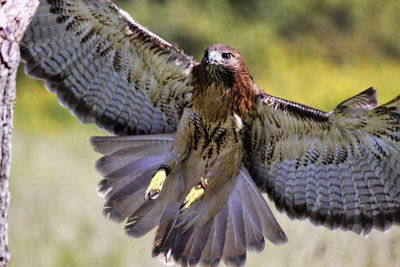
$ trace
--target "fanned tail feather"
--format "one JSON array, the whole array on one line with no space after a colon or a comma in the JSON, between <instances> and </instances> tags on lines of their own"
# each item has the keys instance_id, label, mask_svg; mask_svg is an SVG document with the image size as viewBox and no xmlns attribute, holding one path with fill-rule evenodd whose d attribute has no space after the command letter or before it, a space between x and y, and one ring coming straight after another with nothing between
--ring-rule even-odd
<instances>
[{"instance_id":1,"label":"fanned tail feather","mask_svg":"<svg viewBox=\"0 0 400 267\"><path fill-rule=\"evenodd\" d=\"M264 249L265 243L264 237L276 244L284 243L288 240L270 211L264 199L245 168L241 168L232 191L228 199L219 212L202 226L193 226L188 228L180 222L179 203L174 201L165 207L160 202L166 199L162 197L149 201L144 201L144 192L154 173L170 151L174 138L174 134L114 137L91 137L91 143L95 150L104 155L96 164L96 168L105 178L99 183L98 190L99 194L107 200L104 206L103 213L109 218L118 222L126 221L125 232L132 237L141 237L159 224L152 255L161 255L161 259L166 263L171 262L177 262L184 266L200 263L212 266L216 266L221 260L231 266L242 266L246 259L247 250L260 252Z\"/></svg>"},{"instance_id":2,"label":"fanned tail feather","mask_svg":"<svg viewBox=\"0 0 400 267\"><path fill-rule=\"evenodd\" d=\"M125 230L128 235L135 237L139 237L148 232L158 224L161 218L155 207L158 203L157 201L144 201L145 191L153 175L168 153L171 147L174 136L173 134L162 134L164 135L145 136L103 137L91 137L91 143L95 150L105 156L98 160L96 164L96 168L105 178L99 184L97 189L100 195L107 200L103 209L103 213L113 221L120 222L127 220Z\"/></svg>"},{"instance_id":3,"label":"fanned tail feather","mask_svg":"<svg viewBox=\"0 0 400 267\"><path fill-rule=\"evenodd\" d=\"M156 235L153 251L153 256L160 255L163 262L167 263L172 262L176 262L183 266L195 265L199 263L210 266L217 266L222 259L228 266L243 266L246 259L246 251L250 250L259 252L263 250L265 244L264 237L275 244L281 244L286 242L287 238L273 216L259 191L252 181L246 169L242 167L240 172L237 176L235 185L226 203L217 214L201 227L196 226L186 229L178 223L179 212L177 212L178 205L175 212L168 211L170 216L164 216Z\"/></svg>"}]
</instances>

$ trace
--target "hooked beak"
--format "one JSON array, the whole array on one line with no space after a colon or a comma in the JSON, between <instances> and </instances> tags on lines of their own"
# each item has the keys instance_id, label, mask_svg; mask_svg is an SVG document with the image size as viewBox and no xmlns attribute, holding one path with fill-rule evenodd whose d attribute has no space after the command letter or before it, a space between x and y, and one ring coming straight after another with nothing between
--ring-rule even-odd
<instances>
[{"instance_id":1,"label":"hooked beak","mask_svg":"<svg viewBox=\"0 0 400 267\"><path fill-rule=\"evenodd\" d=\"M221 62L222 59L220 53L216 52L218 51L211 50L213 51L209 51L208 56L207 60L206 58L207 63L213 64L217 64Z\"/></svg>"}]
</instances>

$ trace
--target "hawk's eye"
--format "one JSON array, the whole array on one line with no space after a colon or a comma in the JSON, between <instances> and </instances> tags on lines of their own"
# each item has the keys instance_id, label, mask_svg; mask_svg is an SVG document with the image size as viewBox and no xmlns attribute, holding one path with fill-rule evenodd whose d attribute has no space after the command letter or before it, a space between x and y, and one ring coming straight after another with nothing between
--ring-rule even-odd
<instances>
[{"instance_id":1,"label":"hawk's eye","mask_svg":"<svg viewBox=\"0 0 400 267\"><path fill-rule=\"evenodd\" d=\"M230 59L232 56L232 54L228 52L224 52L223 54L222 52L222 58L225 59Z\"/></svg>"}]
</instances>

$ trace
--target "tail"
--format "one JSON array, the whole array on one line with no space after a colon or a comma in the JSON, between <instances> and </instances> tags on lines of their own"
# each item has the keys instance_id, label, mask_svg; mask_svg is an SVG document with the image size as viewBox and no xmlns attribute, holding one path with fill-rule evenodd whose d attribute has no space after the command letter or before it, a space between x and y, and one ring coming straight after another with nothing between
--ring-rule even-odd
<instances>
[{"instance_id":1,"label":"tail","mask_svg":"<svg viewBox=\"0 0 400 267\"><path fill-rule=\"evenodd\" d=\"M162 196L154 200L144 202L144 193L154 173L167 156L172 146L174 138L172 134L159 135L108 137L91 137L91 143L95 150L105 156L97 161L96 168L105 178L100 182L97 189L99 194L106 199L103 211L104 215L113 221L121 222L126 220L125 231L129 236L140 237L159 225L153 250L153 256L160 255L164 263L177 262L183 265L192 265L200 262L207 265L216 266L222 259L227 265L242 266L246 259L246 250L261 252L265 245L264 237L275 244L285 243L287 239L246 169L242 167L227 201L216 215L203 225L188 228L180 222L180 216L185 215L179 212L181 202L162 203Z\"/></svg>"},{"instance_id":2,"label":"tail","mask_svg":"<svg viewBox=\"0 0 400 267\"><path fill-rule=\"evenodd\" d=\"M253 182L247 170L243 166L236 178L236 183L227 201L220 211L204 225L200 227L193 227L186 230L179 225L179 213L177 209L172 206L165 212L155 238L155 244L153 250L153 256L160 255L163 263L171 263L176 262L183 266L192 265L199 263L210 266L217 266L221 259L229 266L241 266L245 264L247 250L259 252L263 250L265 245L264 237L275 244L281 244L287 241L286 237L266 203L259 190Z\"/></svg>"},{"instance_id":3,"label":"tail","mask_svg":"<svg viewBox=\"0 0 400 267\"><path fill-rule=\"evenodd\" d=\"M163 134L161 135L127 136L117 137L92 137L90 141L95 151L105 155L96 162L96 169L104 178L99 184L97 188L98 194L107 200L103 209L103 214L110 219L117 222L121 222L126 220L125 232L132 237L141 237L159 224L162 213L158 214L158 210L154 208L157 204L157 200L151 201L144 201L145 190L158 167L164 160L172 146L174 138L174 134Z\"/></svg>"}]
</instances>

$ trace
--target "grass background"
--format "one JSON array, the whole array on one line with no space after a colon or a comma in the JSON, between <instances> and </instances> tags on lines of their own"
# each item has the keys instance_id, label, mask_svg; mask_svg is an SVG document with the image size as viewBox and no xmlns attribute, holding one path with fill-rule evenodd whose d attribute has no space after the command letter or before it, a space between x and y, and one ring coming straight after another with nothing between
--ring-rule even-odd
<instances>
[{"instance_id":1,"label":"grass background","mask_svg":"<svg viewBox=\"0 0 400 267\"><path fill-rule=\"evenodd\" d=\"M117 1L136 19L166 40L176 44L188 54L200 60L203 50L212 43L223 43L233 46L241 52L256 82L270 94L307 104L328 111L341 101L371 86L378 88L378 98L382 104L400 94L400 2L396 0L389 1L353 0L258 1L254 0L188 1L147 0L129 1ZM55 96L45 90L42 82L27 78L21 67L18 75L10 191L12 195L9 217L9 239L11 255L11 266L160 266L157 259L150 258L153 239L152 233L139 240L126 237L122 226L106 220L101 213L103 202L94 189L101 178L94 169L94 164L99 155L91 150L88 140L91 135L106 135L94 126L82 125L65 109L60 107ZM339 230L333 233L322 227L315 227L307 221L290 221L286 216L275 211L273 203L268 202L289 239L286 245L277 247L267 242L265 252L258 254L248 253L247 266L400 266L400 229L396 226L386 234L374 230L368 238Z\"/></svg>"}]
</instances>

